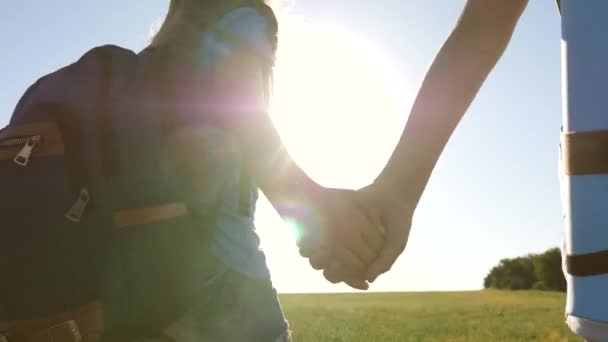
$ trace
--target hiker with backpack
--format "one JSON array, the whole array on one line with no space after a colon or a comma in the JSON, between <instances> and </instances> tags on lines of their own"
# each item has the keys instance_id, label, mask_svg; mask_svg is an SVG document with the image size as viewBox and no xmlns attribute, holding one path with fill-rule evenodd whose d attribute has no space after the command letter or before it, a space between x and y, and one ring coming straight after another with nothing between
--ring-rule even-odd
<instances>
[{"instance_id":1,"label":"hiker with backpack","mask_svg":"<svg viewBox=\"0 0 608 342\"><path fill-rule=\"evenodd\" d=\"M592 342L608 341L608 248L607 211L608 167L605 147L608 143L608 117L605 110L605 84L608 73L606 41L608 1L602 0L579 1L575 0L557 0L562 18L564 101L561 152L561 175L566 231L563 250L564 270L568 285L566 321L572 331ZM386 232L385 246L369 269L368 279L373 282L378 276L389 270L406 246L414 212L434 167L446 144L485 80L507 47L517 23L529 0L467 0L457 24L435 58L421 86L402 135L388 164L373 184L361 190L356 196L379 219ZM310 257L314 252L303 254Z\"/></svg>"},{"instance_id":2,"label":"hiker with backpack","mask_svg":"<svg viewBox=\"0 0 608 342\"><path fill-rule=\"evenodd\" d=\"M366 289L365 270L384 243L382 232L357 202L352 190L329 189L316 184L291 160L267 114L271 75L277 44L278 25L272 9L261 0L237 1L172 0L164 23L148 47L138 53L114 45L94 48L73 63L42 78L27 90L17 105L8 126L0 132L0 170L3 192L0 261L3 277L0 283L0 341L18 342L109 341L287 341L291 338L252 222L259 186L283 218L297 221L302 230L298 243L302 251L315 252L309 259L314 268L323 268L327 278L334 282L344 281L355 288Z\"/></svg>"}]
</instances>

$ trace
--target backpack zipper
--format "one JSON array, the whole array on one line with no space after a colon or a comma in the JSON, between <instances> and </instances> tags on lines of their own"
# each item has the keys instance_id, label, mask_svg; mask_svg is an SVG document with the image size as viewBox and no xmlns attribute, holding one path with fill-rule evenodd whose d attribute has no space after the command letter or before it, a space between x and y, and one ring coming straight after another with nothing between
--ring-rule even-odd
<instances>
[{"instance_id":1,"label":"backpack zipper","mask_svg":"<svg viewBox=\"0 0 608 342\"><path fill-rule=\"evenodd\" d=\"M17 164L25 167L28 163L33 151L36 146L42 142L42 137L39 135L33 135L31 136L26 136L14 137L0 140L0 148L12 148L18 146L23 146L13 160Z\"/></svg>"},{"instance_id":2,"label":"backpack zipper","mask_svg":"<svg viewBox=\"0 0 608 342\"><path fill-rule=\"evenodd\" d=\"M41 135L34 135L32 136L23 136L7 138L0 141L0 148L13 148L19 146L23 146L13 160L17 164L26 167L34 149L38 144L42 143L42 139ZM79 191L77 199L66 213L65 217L69 220L76 223L80 222L90 201L90 196L87 187L81 187Z\"/></svg>"},{"instance_id":3,"label":"backpack zipper","mask_svg":"<svg viewBox=\"0 0 608 342\"><path fill-rule=\"evenodd\" d=\"M67 212L64 217L70 221L76 223L80 222L90 200L90 196L87 188L83 186L80 190L77 200Z\"/></svg>"},{"instance_id":4,"label":"backpack zipper","mask_svg":"<svg viewBox=\"0 0 608 342\"><path fill-rule=\"evenodd\" d=\"M19 137L12 137L0 140L0 147L14 147L16 146L25 144L30 137L31 136L21 136Z\"/></svg>"},{"instance_id":5,"label":"backpack zipper","mask_svg":"<svg viewBox=\"0 0 608 342\"><path fill-rule=\"evenodd\" d=\"M36 146L42 143L42 135L33 135L31 136L20 136L7 138L0 141L0 148L12 148L22 146L21 150L18 153L13 160L16 164L26 167ZM81 187L78 193L77 199L66 213L65 216L68 220L76 223L80 222L90 201L90 197L88 189L85 187Z\"/></svg>"}]
</instances>

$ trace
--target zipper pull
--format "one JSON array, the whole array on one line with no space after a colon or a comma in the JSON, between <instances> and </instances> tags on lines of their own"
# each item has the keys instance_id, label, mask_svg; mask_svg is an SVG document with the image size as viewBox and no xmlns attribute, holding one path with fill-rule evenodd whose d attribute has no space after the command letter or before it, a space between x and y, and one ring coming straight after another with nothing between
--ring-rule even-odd
<instances>
[{"instance_id":1,"label":"zipper pull","mask_svg":"<svg viewBox=\"0 0 608 342\"><path fill-rule=\"evenodd\" d=\"M14 162L19 165L25 167L28 163L34 148L41 140L41 135L37 135L29 138L23 147L18 154L14 159Z\"/></svg>"},{"instance_id":2,"label":"zipper pull","mask_svg":"<svg viewBox=\"0 0 608 342\"><path fill-rule=\"evenodd\" d=\"M78 197L76 201L64 216L70 221L76 223L80 222L83 215L90 200L90 196L87 188L82 188L79 193Z\"/></svg>"}]
</instances>

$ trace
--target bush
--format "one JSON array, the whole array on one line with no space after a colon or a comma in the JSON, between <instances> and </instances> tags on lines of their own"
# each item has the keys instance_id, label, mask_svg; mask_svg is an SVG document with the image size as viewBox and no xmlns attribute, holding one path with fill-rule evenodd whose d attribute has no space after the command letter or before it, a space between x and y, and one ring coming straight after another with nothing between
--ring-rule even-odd
<instances>
[{"instance_id":1,"label":"bush","mask_svg":"<svg viewBox=\"0 0 608 342\"><path fill-rule=\"evenodd\" d=\"M534 269L534 265L531 258L527 257L519 257L521 258L509 259L503 259L498 266L494 267L484 282L487 287L502 289L517 290L530 289L536 280Z\"/></svg>"},{"instance_id":2,"label":"bush","mask_svg":"<svg viewBox=\"0 0 608 342\"><path fill-rule=\"evenodd\" d=\"M491 288L513 290L524 290L529 289L559 291L566 291L566 282L562 271L561 262L561 254L559 248L553 248L541 254L501 260L497 266L493 267L484 280L484 288Z\"/></svg>"},{"instance_id":3,"label":"bush","mask_svg":"<svg viewBox=\"0 0 608 342\"><path fill-rule=\"evenodd\" d=\"M562 259L560 250L557 248L553 248L540 255L536 255L533 260L536 278L540 281L542 281L548 290L559 291L566 291L567 284L562 269Z\"/></svg>"}]
</instances>

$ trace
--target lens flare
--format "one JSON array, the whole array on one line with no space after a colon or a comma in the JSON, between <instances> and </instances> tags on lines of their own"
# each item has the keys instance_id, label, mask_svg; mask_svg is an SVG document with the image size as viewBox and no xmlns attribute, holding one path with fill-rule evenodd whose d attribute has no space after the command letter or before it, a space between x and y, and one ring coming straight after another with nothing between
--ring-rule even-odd
<instances>
[{"instance_id":1,"label":"lens flare","mask_svg":"<svg viewBox=\"0 0 608 342\"><path fill-rule=\"evenodd\" d=\"M284 214L283 219L294 235L297 243L299 244L304 241L308 244L312 244L314 245L320 242L321 236L321 217L314 204L306 203L299 201L285 201L277 205L277 210Z\"/></svg>"}]
</instances>

